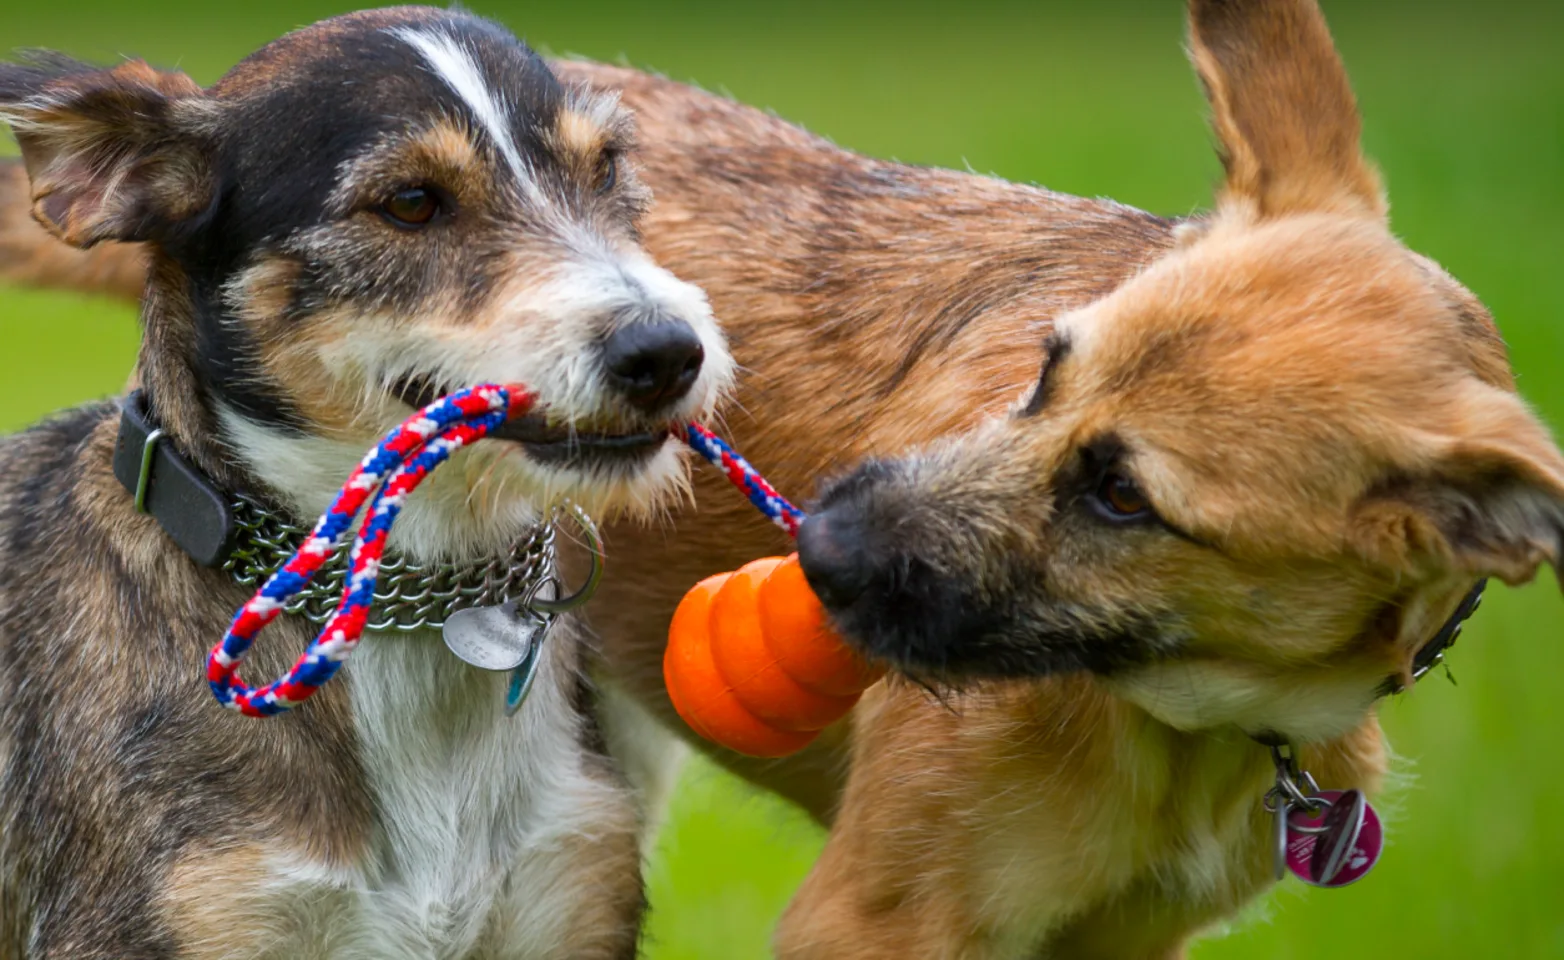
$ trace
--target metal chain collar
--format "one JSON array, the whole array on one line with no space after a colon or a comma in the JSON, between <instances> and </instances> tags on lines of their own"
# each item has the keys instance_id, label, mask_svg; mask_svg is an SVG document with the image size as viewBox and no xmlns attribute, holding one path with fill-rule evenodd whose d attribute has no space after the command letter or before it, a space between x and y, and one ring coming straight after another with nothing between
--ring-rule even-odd
<instances>
[{"instance_id":1,"label":"metal chain collar","mask_svg":"<svg viewBox=\"0 0 1564 960\"><path fill-rule=\"evenodd\" d=\"M470 566L422 565L388 553L381 565L367 630L408 632L426 628L440 629L455 610L531 599L543 583L556 577L555 529L552 522L542 522L515 544L509 556ZM309 532L249 497L239 496L231 504L239 543L223 566L237 584L254 589L265 583L272 573L286 563ZM349 569L349 544L344 543L306 586L283 606L287 614L300 615L320 626L330 619L343 592Z\"/></svg>"}]
</instances>

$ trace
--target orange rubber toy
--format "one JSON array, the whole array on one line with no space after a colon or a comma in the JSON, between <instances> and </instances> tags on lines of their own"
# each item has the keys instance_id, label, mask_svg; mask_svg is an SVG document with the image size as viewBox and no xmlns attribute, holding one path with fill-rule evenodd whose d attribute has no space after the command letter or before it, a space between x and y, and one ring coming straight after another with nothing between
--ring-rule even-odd
<instances>
[{"instance_id":1,"label":"orange rubber toy","mask_svg":"<svg viewBox=\"0 0 1564 960\"><path fill-rule=\"evenodd\" d=\"M828 627L823 607L808 586L795 555L757 560L735 572L707 578L688 592L673 617L664 664L665 682L674 707L690 727L703 737L738 752L757 757L781 757L804 749L822 730L849 712L864 691L884 674L853 651Z\"/></svg>"}]
</instances>

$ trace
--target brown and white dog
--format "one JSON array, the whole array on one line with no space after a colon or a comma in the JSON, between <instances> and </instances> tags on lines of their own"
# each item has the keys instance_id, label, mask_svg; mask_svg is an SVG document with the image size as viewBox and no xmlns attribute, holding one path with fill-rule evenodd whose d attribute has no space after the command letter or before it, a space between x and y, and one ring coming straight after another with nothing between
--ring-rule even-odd
<instances>
[{"instance_id":1,"label":"brown and white dog","mask_svg":"<svg viewBox=\"0 0 1564 960\"><path fill-rule=\"evenodd\" d=\"M409 501L391 548L422 564L472 565L505 558L562 493L591 508L646 510L682 486L681 452L667 425L710 409L732 366L703 294L654 264L637 242L647 195L629 159L631 121L613 97L561 83L542 60L497 25L460 13L402 8L330 19L265 46L210 89L136 61L101 70L50 54L0 68L0 109L23 149L33 216L68 245L130 240L151 251L136 381L171 446L220 490L258 496L296 523L315 517L370 443L440 389L482 381L525 382L549 406L460 455ZM0 443L0 959L633 957L642 913L636 801L599 742L578 627L558 622L532 693L514 719L502 715L506 675L476 671L450 656L433 630L371 636L336 685L290 716L258 722L216 708L200 675L204 654L250 591L182 553L112 474L119 409L101 403L71 411ZM260 642L252 672L274 676L307 642L310 625L286 616ZM38 266L84 262L45 254Z\"/></svg>"},{"instance_id":2,"label":"brown and white dog","mask_svg":"<svg viewBox=\"0 0 1564 960\"><path fill-rule=\"evenodd\" d=\"M1357 109L1319 11L1311 0L1191 0L1191 48L1210 95L1228 173L1215 214L1181 224L1106 202L856 156L758 111L642 73L586 64L555 64L562 76L621 91L642 132L642 178L657 192L644 240L659 262L708 291L744 372L726 422L741 449L784 490L801 491L860 457L881 458L828 489L810 567L854 638L921 677L966 686L952 710L903 682L873 690L852 720L794 759L759 762L715 752L720 761L835 821L827 851L779 931L780 953L800 957L1167 957L1270 883L1262 799L1274 771L1254 732L1304 740L1303 762L1326 786L1374 788L1386 763L1372 704L1479 576L1522 582L1558 555L1564 457L1514 392L1502 343L1478 300L1432 263L1402 248L1387 230L1379 181L1360 153ZM679 516L673 531L613 530L613 572L590 612L619 684L674 725L659 671L668 616L691 583L787 545L717 478L697 473L700 510ZM20 229L0 234L21 278L128 277L122 254L58 260Z\"/></svg>"}]
</instances>

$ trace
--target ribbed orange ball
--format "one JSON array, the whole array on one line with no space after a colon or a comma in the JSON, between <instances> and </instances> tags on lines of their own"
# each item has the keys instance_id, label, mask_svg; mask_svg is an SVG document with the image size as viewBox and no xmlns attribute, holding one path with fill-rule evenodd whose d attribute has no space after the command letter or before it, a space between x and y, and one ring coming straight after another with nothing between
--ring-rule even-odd
<instances>
[{"instance_id":1,"label":"ribbed orange ball","mask_svg":"<svg viewBox=\"0 0 1564 960\"><path fill-rule=\"evenodd\" d=\"M725 582L712 601L710 626L713 658L718 669L747 710L770 725L782 730L803 732L820 730L844 716L856 702L856 693L847 699L815 693L797 683L783 668L772 648L791 644L791 636L769 641L763 629L759 596L772 575L784 561L780 558L768 558L747 564Z\"/></svg>"},{"instance_id":2,"label":"ribbed orange ball","mask_svg":"<svg viewBox=\"0 0 1564 960\"><path fill-rule=\"evenodd\" d=\"M784 671L806 690L829 697L856 697L883 676L884 669L870 664L844 642L828 625L824 608L810 588L795 552L773 568L757 592L761 632Z\"/></svg>"},{"instance_id":3,"label":"ribbed orange ball","mask_svg":"<svg viewBox=\"0 0 1564 960\"><path fill-rule=\"evenodd\" d=\"M868 664L828 629L823 609L804 579L795 554L788 558L769 558L752 562L736 572L708 578L689 591L674 615L664 665L668 693L677 711L699 735L742 753L764 757L784 756L802 749L824 728L849 713L861 694L884 673Z\"/></svg>"},{"instance_id":4,"label":"ribbed orange ball","mask_svg":"<svg viewBox=\"0 0 1564 960\"><path fill-rule=\"evenodd\" d=\"M677 713L701 736L748 756L783 757L803 749L817 734L784 731L768 725L743 707L717 668L712 655L712 640L709 629L712 600L731 574L722 574L703 581L686 594L674 616L664 663L665 684Z\"/></svg>"}]
</instances>

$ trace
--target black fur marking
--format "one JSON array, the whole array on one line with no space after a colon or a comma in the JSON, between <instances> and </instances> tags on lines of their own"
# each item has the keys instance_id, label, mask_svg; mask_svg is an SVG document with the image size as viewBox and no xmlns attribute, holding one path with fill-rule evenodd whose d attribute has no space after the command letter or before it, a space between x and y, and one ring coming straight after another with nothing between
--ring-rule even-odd
<instances>
[{"instance_id":1,"label":"black fur marking","mask_svg":"<svg viewBox=\"0 0 1564 960\"><path fill-rule=\"evenodd\" d=\"M1150 620L1109 625L1097 618L1061 605L1051 605L1046 612L1029 610L1014 602L997 604L971 592L967 585L940 574L913 555L896 557L849 608L831 611L831 618L844 635L868 657L888 662L906 674L940 683L960 683L973 680L1037 677L1084 670L1104 675L1131 664L1145 661L1158 646L1156 624ZM1017 596L1017 590L1004 587L991 591L1007 599Z\"/></svg>"},{"instance_id":2,"label":"black fur marking","mask_svg":"<svg viewBox=\"0 0 1564 960\"><path fill-rule=\"evenodd\" d=\"M243 325L218 313L218 296L196 298L196 372L203 386L213 398L224 402L239 414L256 423L271 426L292 434L303 434L307 425L295 406L284 394L281 387L263 374L253 338Z\"/></svg>"},{"instance_id":3,"label":"black fur marking","mask_svg":"<svg viewBox=\"0 0 1564 960\"><path fill-rule=\"evenodd\" d=\"M1044 343L1044 359L1037 386L1021 413L1021 417L1034 417L1040 414L1050 400L1057 368L1070 354L1072 346L1069 340L1056 332L1050 332Z\"/></svg>"},{"instance_id":4,"label":"black fur marking","mask_svg":"<svg viewBox=\"0 0 1564 960\"><path fill-rule=\"evenodd\" d=\"M70 76L94 72L99 68L57 52L45 50L25 50L18 53L16 63L0 64L0 103L17 103L35 95L40 89L51 83Z\"/></svg>"},{"instance_id":5,"label":"black fur marking","mask_svg":"<svg viewBox=\"0 0 1564 960\"><path fill-rule=\"evenodd\" d=\"M578 668L575 682L568 691L571 709L580 720L580 745L585 752L605 758L610 756L605 735L598 718L599 693L588 672L583 668Z\"/></svg>"}]
</instances>

